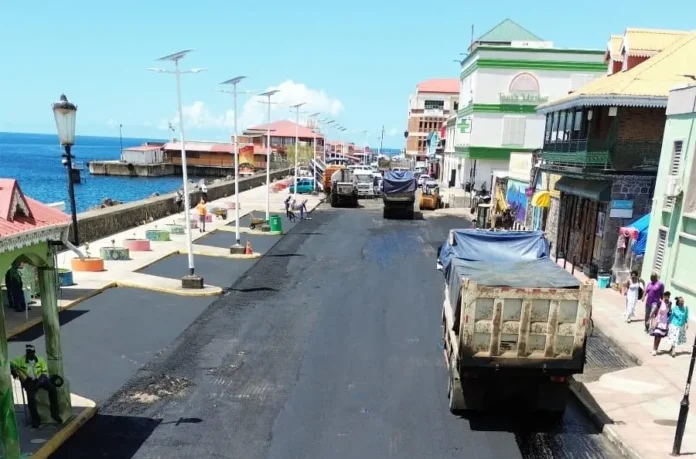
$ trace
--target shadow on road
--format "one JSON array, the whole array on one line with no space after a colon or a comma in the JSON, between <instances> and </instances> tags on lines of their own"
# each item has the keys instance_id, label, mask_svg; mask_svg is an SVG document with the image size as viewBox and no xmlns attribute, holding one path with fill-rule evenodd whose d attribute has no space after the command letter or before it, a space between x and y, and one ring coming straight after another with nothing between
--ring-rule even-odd
<instances>
[{"instance_id":1,"label":"shadow on road","mask_svg":"<svg viewBox=\"0 0 696 459\"><path fill-rule=\"evenodd\" d=\"M10 342L30 342L36 340L44 335L43 323L39 323L7 340ZM61 310L59 316L59 324L62 326L83 315L90 311L87 310Z\"/></svg>"},{"instance_id":2,"label":"shadow on road","mask_svg":"<svg viewBox=\"0 0 696 459\"><path fill-rule=\"evenodd\" d=\"M304 255L303 254L293 253L286 253L282 254L274 254L266 255L267 258L278 258L297 257L304 257Z\"/></svg>"},{"instance_id":3,"label":"shadow on road","mask_svg":"<svg viewBox=\"0 0 696 459\"><path fill-rule=\"evenodd\" d=\"M139 417L106 415L98 414L84 425L81 429L50 457L54 459L92 459L96 458L109 459L128 459L133 458L141 447L157 427L162 424L162 420ZM180 420L188 418L182 418L178 421L166 422L177 426L190 423ZM202 422L200 419L195 422Z\"/></svg>"},{"instance_id":4,"label":"shadow on road","mask_svg":"<svg viewBox=\"0 0 696 459\"><path fill-rule=\"evenodd\" d=\"M232 288L227 291L234 291L247 293L260 292L277 292L278 290L274 288L266 287L256 287L252 288Z\"/></svg>"}]
</instances>

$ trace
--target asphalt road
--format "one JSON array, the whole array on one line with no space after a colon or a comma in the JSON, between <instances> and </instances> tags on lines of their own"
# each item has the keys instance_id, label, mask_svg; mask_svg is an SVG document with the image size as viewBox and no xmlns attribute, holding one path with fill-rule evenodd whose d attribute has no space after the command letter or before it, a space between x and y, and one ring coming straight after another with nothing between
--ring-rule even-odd
<instances>
[{"instance_id":1,"label":"asphalt road","mask_svg":"<svg viewBox=\"0 0 696 459\"><path fill-rule=\"evenodd\" d=\"M435 251L448 229L465 225L453 216L411 221L383 220L378 200L361 209L322 209L312 214L313 220L303 222L274 247L223 296L206 309L191 326L144 367L100 409L100 414L85 426L52 457L61 458L269 458L475 458L479 459L616 458L620 455L595 429L578 406L571 404L560 426L514 414L464 418L452 416L447 408L445 367L440 343L443 278L435 268Z\"/></svg>"}]
</instances>

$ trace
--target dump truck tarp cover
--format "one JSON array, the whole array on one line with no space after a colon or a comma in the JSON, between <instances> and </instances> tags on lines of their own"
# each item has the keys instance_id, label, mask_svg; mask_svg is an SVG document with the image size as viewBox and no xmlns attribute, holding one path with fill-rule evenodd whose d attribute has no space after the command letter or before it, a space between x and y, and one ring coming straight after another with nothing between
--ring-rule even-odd
<instances>
[{"instance_id":1,"label":"dump truck tarp cover","mask_svg":"<svg viewBox=\"0 0 696 459\"><path fill-rule=\"evenodd\" d=\"M386 171L383 180L383 193L390 194L414 192L417 187L416 179L411 171Z\"/></svg>"},{"instance_id":2,"label":"dump truck tarp cover","mask_svg":"<svg viewBox=\"0 0 696 459\"><path fill-rule=\"evenodd\" d=\"M521 288L579 288L580 282L548 258L548 244L542 231L532 232L472 230L454 230L454 244L450 244L449 237L440 250L440 259L448 286L451 305L456 304L459 294L461 276L487 286Z\"/></svg>"}]
</instances>

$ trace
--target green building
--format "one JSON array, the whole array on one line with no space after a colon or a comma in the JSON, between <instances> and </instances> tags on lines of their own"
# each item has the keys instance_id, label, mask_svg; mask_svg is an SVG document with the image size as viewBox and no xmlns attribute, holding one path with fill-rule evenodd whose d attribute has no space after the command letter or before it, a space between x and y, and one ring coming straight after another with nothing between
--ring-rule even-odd
<instances>
[{"instance_id":1,"label":"green building","mask_svg":"<svg viewBox=\"0 0 696 459\"><path fill-rule=\"evenodd\" d=\"M672 296L683 296L690 307L696 307L696 219L696 162L694 158L696 151L696 85L670 90L666 114L667 116L651 216L646 252L643 267L642 276L645 280L654 272L659 274L667 289L672 292Z\"/></svg>"}]
</instances>

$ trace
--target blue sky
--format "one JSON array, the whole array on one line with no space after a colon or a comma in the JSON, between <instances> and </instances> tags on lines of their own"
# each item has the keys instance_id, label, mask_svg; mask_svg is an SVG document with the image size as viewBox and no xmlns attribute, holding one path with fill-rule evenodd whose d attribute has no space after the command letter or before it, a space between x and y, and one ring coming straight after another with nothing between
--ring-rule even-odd
<instances>
[{"instance_id":1,"label":"blue sky","mask_svg":"<svg viewBox=\"0 0 696 459\"><path fill-rule=\"evenodd\" d=\"M188 139L226 140L231 130L232 97L214 92L219 82L241 74L250 76L239 89L259 91L281 85L283 103L309 101L307 111L322 111L349 129L349 138L363 144L368 129L369 143L374 145L383 124L387 133L384 146L401 146L406 122L408 96L420 80L436 77L458 77L458 65L452 61L469 44L471 23L479 36L507 16L559 47L604 48L610 33L620 33L627 27L686 29L694 27L689 15L676 12L696 11L690 0L668 0L638 3L623 0L571 3L543 0L527 1L497 0L493 9L488 2L427 2L412 0L334 2L311 0L249 2L209 0L190 2L153 0L106 2L74 0L59 2L1 2L0 7L0 43L3 51L0 75L0 95L6 109L0 111L0 131L53 133L55 129L49 104L63 92L78 105L78 134L118 136L118 124L123 124L125 137L165 138L168 134L162 125L177 118L174 77L145 71L155 65L153 59L181 49L197 49L181 63L183 67L206 67L209 71L183 78L183 98ZM264 107L245 96L238 103L243 125L266 121ZM293 118L285 105L274 106L273 119Z\"/></svg>"}]
</instances>

